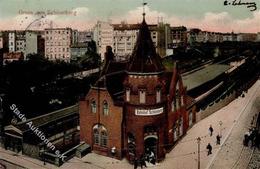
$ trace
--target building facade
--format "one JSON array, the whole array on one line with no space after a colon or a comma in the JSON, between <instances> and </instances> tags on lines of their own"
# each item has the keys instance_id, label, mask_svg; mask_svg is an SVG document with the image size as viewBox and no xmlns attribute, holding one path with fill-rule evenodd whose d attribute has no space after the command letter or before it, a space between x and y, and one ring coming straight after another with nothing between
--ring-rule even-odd
<instances>
[{"instance_id":1,"label":"building facade","mask_svg":"<svg viewBox=\"0 0 260 169\"><path fill-rule=\"evenodd\" d=\"M70 28L54 28L52 29L45 29L44 33L45 41L45 57L49 59L50 60L62 60L68 62L70 61L71 56L70 49L72 42L73 38L72 34L72 29Z\"/></svg>"},{"instance_id":2,"label":"building facade","mask_svg":"<svg viewBox=\"0 0 260 169\"><path fill-rule=\"evenodd\" d=\"M97 51L100 56L101 56L101 60L104 60L104 54L106 51L106 46L110 46L113 47L113 27L110 22L106 22L98 21L96 25L94 27L93 32L93 36L94 40L96 43L97 47Z\"/></svg>"},{"instance_id":3,"label":"building facade","mask_svg":"<svg viewBox=\"0 0 260 169\"><path fill-rule=\"evenodd\" d=\"M0 48L1 50L4 46L4 39L1 31L0 34Z\"/></svg>"},{"instance_id":4,"label":"building facade","mask_svg":"<svg viewBox=\"0 0 260 169\"><path fill-rule=\"evenodd\" d=\"M58 150L62 153L70 152L66 156L71 156L71 152L69 150L74 149L79 143L79 127L78 129L79 120L78 105L74 105L63 109L57 110L53 112L24 121L16 120L18 123L5 126L4 130L5 140L4 145L5 149L11 150L16 152L20 152L31 157L43 160L47 162L53 163L59 166L63 161L58 156L56 152Z\"/></svg>"},{"instance_id":5,"label":"building facade","mask_svg":"<svg viewBox=\"0 0 260 169\"><path fill-rule=\"evenodd\" d=\"M100 78L85 97L80 102L80 116L81 140L91 145L94 152L107 156L115 157L120 159L125 156L131 161L135 158L139 158L143 155L154 154L155 159L159 161L163 159L166 153L187 130L189 126L189 117L186 110L188 103L186 95L186 91L176 65L173 72L166 72L159 56L156 51L149 28L144 19L140 27L136 43L132 54L129 61L125 63L112 60L107 60L102 72L103 72ZM194 114L191 115L192 121L196 120Z\"/></svg>"},{"instance_id":6,"label":"building facade","mask_svg":"<svg viewBox=\"0 0 260 169\"><path fill-rule=\"evenodd\" d=\"M15 52L16 48L16 40L15 42L16 39L14 30L13 32L9 32L8 36L8 40L9 44L8 42L9 52Z\"/></svg>"},{"instance_id":7,"label":"building facade","mask_svg":"<svg viewBox=\"0 0 260 169\"><path fill-rule=\"evenodd\" d=\"M78 44L73 44L71 47L71 61L73 60L77 60L81 58L85 55L88 50L88 44L86 43L76 43Z\"/></svg>"},{"instance_id":8,"label":"building facade","mask_svg":"<svg viewBox=\"0 0 260 169\"><path fill-rule=\"evenodd\" d=\"M120 24L113 24L114 32L114 39L113 50L117 58L115 59L120 60L124 60L129 58L129 57L132 53L134 49L136 41L138 36L140 25L138 24L128 24L123 22ZM166 49L169 39L168 41L167 35L169 35L169 26L168 24L158 23L160 24L152 25L148 25L151 34L152 40L156 49L156 52L162 57L166 55Z\"/></svg>"},{"instance_id":9,"label":"building facade","mask_svg":"<svg viewBox=\"0 0 260 169\"><path fill-rule=\"evenodd\" d=\"M25 37L26 41L25 56L25 57L29 54L37 54L38 52L38 44L37 46L38 42L38 36L36 32L32 32L28 31L27 33L26 31Z\"/></svg>"},{"instance_id":10,"label":"building facade","mask_svg":"<svg viewBox=\"0 0 260 169\"><path fill-rule=\"evenodd\" d=\"M78 42L80 43L84 43L89 42L93 40L93 32L89 31L79 31L78 34Z\"/></svg>"},{"instance_id":11,"label":"building facade","mask_svg":"<svg viewBox=\"0 0 260 169\"><path fill-rule=\"evenodd\" d=\"M171 27L171 32L172 44L172 48L175 48L179 46L185 46L187 43L187 28L183 26L179 26L181 27Z\"/></svg>"}]
</instances>

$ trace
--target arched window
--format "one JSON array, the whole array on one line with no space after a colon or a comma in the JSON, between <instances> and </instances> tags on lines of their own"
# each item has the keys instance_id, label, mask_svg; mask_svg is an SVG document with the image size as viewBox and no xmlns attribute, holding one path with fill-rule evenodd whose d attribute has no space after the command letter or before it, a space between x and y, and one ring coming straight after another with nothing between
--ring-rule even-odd
<instances>
[{"instance_id":1,"label":"arched window","mask_svg":"<svg viewBox=\"0 0 260 169\"><path fill-rule=\"evenodd\" d=\"M178 131L178 127L177 129L178 124L176 122L173 126L173 137L174 139L173 140L174 142L178 140L178 134L179 136Z\"/></svg>"},{"instance_id":2,"label":"arched window","mask_svg":"<svg viewBox=\"0 0 260 169\"><path fill-rule=\"evenodd\" d=\"M191 127L193 123L193 112L191 111L189 111L189 127Z\"/></svg>"},{"instance_id":3,"label":"arched window","mask_svg":"<svg viewBox=\"0 0 260 169\"><path fill-rule=\"evenodd\" d=\"M144 90L139 90L139 99L140 103L146 103L146 91Z\"/></svg>"},{"instance_id":4,"label":"arched window","mask_svg":"<svg viewBox=\"0 0 260 169\"><path fill-rule=\"evenodd\" d=\"M107 131L106 130L102 130L101 133L101 146L106 147L107 145L107 137L108 139L107 135Z\"/></svg>"},{"instance_id":5,"label":"arched window","mask_svg":"<svg viewBox=\"0 0 260 169\"><path fill-rule=\"evenodd\" d=\"M181 106L184 106L184 96L182 94L181 99Z\"/></svg>"},{"instance_id":6,"label":"arched window","mask_svg":"<svg viewBox=\"0 0 260 169\"><path fill-rule=\"evenodd\" d=\"M129 154L134 155L136 154L136 149L135 138L133 134L132 133L128 133L128 150Z\"/></svg>"},{"instance_id":7,"label":"arched window","mask_svg":"<svg viewBox=\"0 0 260 169\"><path fill-rule=\"evenodd\" d=\"M176 111L176 104L175 97L171 103L171 111L174 112Z\"/></svg>"},{"instance_id":8,"label":"arched window","mask_svg":"<svg viewBox=\"0 0 260 169\"><path fill-rule=\"evenodd\" d=\"M130 100L130 88L126 88L126 101L129 102Z\"/></svg>"},{"instance_id":9,"label":"arched window","mask_svg":"<svg viewBox=\"0 0 260 169\"><path fill-rule=\"evenodd\" d=\"M180 107L180 99L179 90L176 90L176 96L175 94L176 98L176 105L175 103L176 107L176 109L177 111Z\"/></svg>"},{"instance_id":10,"label":"arched window","mask_svg":"<svg viewBox=\"0 0 260 169\"><path fill-rule=\"evenodd\" d=\"M107 147L108 141L108 134L106 128L102 125L98 124L94 126L93 129L93 134L94 144L104 147Z\"/></svg>"},{"instance_id":11,"label":"arched window","mask_svg":"<svg viewBox=\"0 0 260 169\"><path fill-rule=\"evenodd\" d=\"M182 136L183 134L183 117L180 117L179 122L179 135Z\"/></svg>"},{"instance_id":12,"label":"arched window","mask_svg":"<svg viewBox=\"0 0 260 169\"><path fill-rule=\"evenodd\" d=\"M96 102L97 101L93 100L91 102L91 111L92 113L96 113Z\"/></svg>"},{"instance_id":13,"label":"arched window","mask_svg":"<svg viewBox=\"0 0 260 169\"><path fill-rule=\"evenodd\" d=\"M93 128L94 140L94 144L100 145L98 144L100 144L99 135L99 131L98 126L96 126Z\"/></svg>"},{"instance_id":14,"label":"arched window","mask_svg":"<svg viewBox=\"0 0 260 169\"><path fill-rule=\"evenodd\" d=\"M107 101L104 101L103 104L103 115L108 115L109 111L109 109Z\"/></svg>"}]
</instances>

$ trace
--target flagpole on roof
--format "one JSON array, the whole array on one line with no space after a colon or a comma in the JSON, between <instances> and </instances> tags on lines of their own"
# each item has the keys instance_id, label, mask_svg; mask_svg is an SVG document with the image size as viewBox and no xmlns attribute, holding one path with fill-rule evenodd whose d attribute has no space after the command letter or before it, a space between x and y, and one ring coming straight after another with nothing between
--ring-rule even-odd
<instances>
[{"instance_id":1,"label":"flagpole on roof","mask_svg":"<svg viewBox=\"0 0 260 169\"><path fill-rule=\"evenodd\" d=\"M145 20L145 7L147 4L148 3L144 2L144 0L143 1L143 20Z\"/></svg>"}]
</instances>

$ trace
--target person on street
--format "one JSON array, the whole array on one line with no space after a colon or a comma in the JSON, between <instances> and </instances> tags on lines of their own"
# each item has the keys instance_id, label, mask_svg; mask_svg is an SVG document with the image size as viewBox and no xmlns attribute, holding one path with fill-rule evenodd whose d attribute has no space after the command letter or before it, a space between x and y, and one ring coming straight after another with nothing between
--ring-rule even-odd
<instances>
[{"instance_id":1,"label":"person on street","mask_svg":"<svg viewBox=\"0 0 260 169\"><path fill-rule=\"evenodd\" d=\"M249 141L249 136L250 134L248 130L244 135L244 139L243 142L244 146L246 146L247 148Z\"/></svg>"},{"instance_id":2,"label":"person on street","mask_svg":"<svg viewBox=\"0 0 260 169\"><path fill-rule=\"evenodd\" d=\"M147 168L147 167L144 156L142 154L140 160L141 168L143 168L143 166Z\"/></svg>"},{"instance_id":3,"label":"person on street","mask_svg":"<svg viewBox=\"0 0 260 169\"><path fill-rule=\"evenodd\" d=\"M206 148L207 150L208 148L208 154L207 155L213 154L212 153L212 147L210 143L209 142Z\"/></svg>"},{"instance_id":4,"label":"person on street","mask_svg":"<svg viewBox=\"0 0 260 169\"><path fill-rule=\"evenodd\" d=\"M221 138L219 134L216 136L216 141L217 139L216 144L219 145L220 145L220 140Z\"/></svg>"},{"instance_id":5,"label":"person on street","mask_svg":"<svg viewBox=\"0 0 260 169\"><path fill-rule=\"evenodd\" d=\"M137 157L135 157L134 162L134 169L137 169L138 165L138 161Z\"/></svg>"},{"instance_id":6,"label":"person on street","mask_svg":"<svg viewBox=\"0 0 260 169\"><path fill-rule=\"evenodd\" d=\"M212 126L211 124L209 128L210 136L214 135L213 134L213 130L214 131Z\"/></svg>"}]
</instances>

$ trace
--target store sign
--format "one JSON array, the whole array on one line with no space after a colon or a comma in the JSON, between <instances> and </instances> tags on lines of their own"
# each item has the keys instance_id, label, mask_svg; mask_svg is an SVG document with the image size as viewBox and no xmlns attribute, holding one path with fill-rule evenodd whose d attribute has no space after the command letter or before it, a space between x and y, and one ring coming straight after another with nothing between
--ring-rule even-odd
<instances>
[{"instance_id":1,"label":"store sign","mask_svg":"<svg viewBox=\"0 0 260 169\"><path fill-rule=\"evenodd\" d=\"M136 109L135 111L135 115L140 116L149 116L158 115L162 113L163 113L163 107L155 109Z\"/></svg>"}]
</instances>

